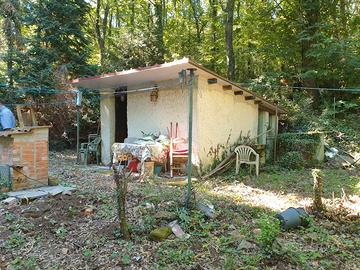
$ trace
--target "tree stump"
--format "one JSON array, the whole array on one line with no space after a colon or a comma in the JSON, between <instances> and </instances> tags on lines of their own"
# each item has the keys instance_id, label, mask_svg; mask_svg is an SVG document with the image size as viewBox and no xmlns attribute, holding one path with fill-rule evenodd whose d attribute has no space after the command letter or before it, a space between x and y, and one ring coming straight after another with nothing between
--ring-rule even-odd
<instances>
[{"instance_id":1,"label":"tree stump","mask_svg":"<svg viewBox=\"0 0 360 270\"><path fill-rule=\"evenodd\" d=\"M114 174L114 181L116 185L116 192L117 208L117 212L120 223L120 230L124 239L129 239L130 237L127 220L126 213L126 203L127 185L128 177L126 177L124 173L120 173L115 169L117 168L113 168Z\"/></svg>"},{"instance_id":2,"label":"tree stump","mask_svg":"<svg viewBox=\"0 0 360 270\"><path fill-rule=\"evenodd\" d=\"M322 212L325 208L322 202L323 186L323 174L321 170L317 169L313 169L312 171L313 181L313 188L314 196L313 203L312 207L314 211L318 212Z\"/></svg>"}]
</instances>

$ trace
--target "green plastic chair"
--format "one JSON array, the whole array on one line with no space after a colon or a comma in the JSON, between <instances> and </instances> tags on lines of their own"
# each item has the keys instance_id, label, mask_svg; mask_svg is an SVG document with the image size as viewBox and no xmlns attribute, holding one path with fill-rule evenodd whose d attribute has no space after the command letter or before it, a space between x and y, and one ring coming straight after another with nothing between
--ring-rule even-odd
<instances>
[{"instance_id":1,"label":"green plastic chair","mask_svg":"<svg viewBox=\"0 0 360 270\"><path fill-rule=\"evenodd\" d=\"M101 152L100 149L101 139L100 135L94 134L89 134L88 137L88 143L81 143L80 152L80 154L83 154L84 158L84 164L87 165L88 165L88 161L89 155L94 155L96 159L96 164L99 164L100 156Z\"/></svg>"}]
</instances>

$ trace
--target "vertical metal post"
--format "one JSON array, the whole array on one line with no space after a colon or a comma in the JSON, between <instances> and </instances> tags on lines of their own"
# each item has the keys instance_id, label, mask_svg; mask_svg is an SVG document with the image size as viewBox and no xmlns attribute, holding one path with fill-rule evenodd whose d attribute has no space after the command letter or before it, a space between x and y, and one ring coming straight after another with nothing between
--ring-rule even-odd
<instances>
[{"instance_id":1,"label":"vertical metal post","mask_svg":"<svg viewBox=\"0 0 360 270\"><path fill-rule=\"evenodd\" d=\"M276 163L277 159L277 144L278 128L278 108L276 104L275 111L275 125L274 129L275 128L274 145L274 163Z\"/></svg>"},{"instance_id":2,"label":"vertical metal post","mask_svg":"<svg viewBox=\"0 0 360 270\"><path fill-rule=\"evenodd\" d=\"M185 208L189 208L190 201L192 189L191 176L192 178L192 132L193 112L193 91L194 73L195 69L189 69L190 73L189 84L189 109L188 130L188 177L187 194L185 204Z\"/></svg>"},{"instance_id":3,"label":"vertical metal post","mask_svg":"<svg viewBox=\"0 0 360 270\"><path fill-rule=\"evenodd\" d=\"M80 144L79 140L80 132L80 107L78 106L76 106L77 110L76 116L77 120L76 118L77 124L77 139L76 137L77 143L77 162L79 165L80 161Z\"/></svg>"},{"instance_id":4,"label":"vertical metal post","mask_svg":"<svg viewBox=\"0 0 360 270\"><path fill-rule=\"evenodd\" d=\"M78 90L76 90L76 108L77 112L76 112L77 130L77 139L76 137L77 145L77 162L79 165L80 161L80 143L79 139L80 133L80 111L82 99L82 93Z\"/></svg>"}]
</instances>

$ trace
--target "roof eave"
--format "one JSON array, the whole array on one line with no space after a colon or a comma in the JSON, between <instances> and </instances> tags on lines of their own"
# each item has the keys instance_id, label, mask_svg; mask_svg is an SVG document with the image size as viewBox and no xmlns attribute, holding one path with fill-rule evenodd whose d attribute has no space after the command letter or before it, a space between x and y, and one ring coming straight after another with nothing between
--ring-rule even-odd
<instances>
[{"instance_id":1,"label":"roof eave","mask_svg":"<svg viewBox=\"0 0 360 270\"><path fill-rule=\"evenodd\" d=\"M275 113L282 114L286 114L287 112L283 109L282 108L267 101L263 98L261 97L249 90L239 86L239 85L216 73L191 60L192 59L188 59L188 63L206 72L211 74L219 79L224 81L237 88L237 89L245 92L256 97L256 99L262 101L262 105L266 107Z\"/></svg>"}]
</instances>

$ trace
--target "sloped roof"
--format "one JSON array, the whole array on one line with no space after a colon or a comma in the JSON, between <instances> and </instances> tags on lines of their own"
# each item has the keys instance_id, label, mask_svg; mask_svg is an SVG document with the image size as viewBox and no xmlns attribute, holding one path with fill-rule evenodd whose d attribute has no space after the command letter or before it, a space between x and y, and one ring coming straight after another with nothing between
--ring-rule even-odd
<instances>
[{"instance_id":1,"label":"sloped roof","mask_svg":"<svg viewBox=\"0 0 360 270\"><path fill-rule=\"evenodd\" d=\"M201 75L209 79L216 78L219 85L231 85L233 91L243 91L244 96L254 96L256 100L261 101L260 108L265 110L269 110L273 112L277 110L279 114L286 112L277 106L267 101L263 98L243 87L241 87L237 84L223 77L195 62L186 57L182 59L173 61L172 62L145 67L140 67L135 69L131 69L118 72L118 71L97 76L91 77L73 79L70 83L76 87L81 87L101 90L118 88L124 86L147 83L154 83L172 79L177 79L180 71L184 69L195 68L197 74Z\"/></svg>"}]
</instances>

